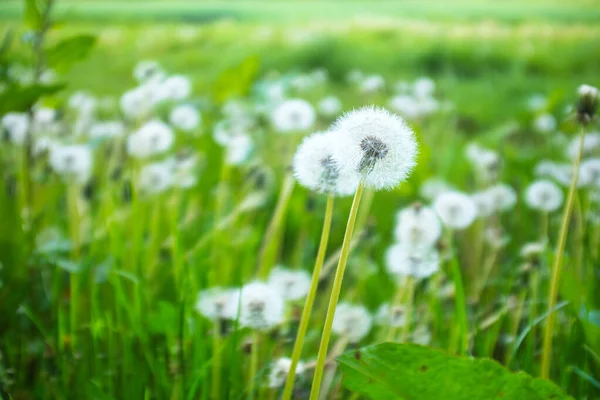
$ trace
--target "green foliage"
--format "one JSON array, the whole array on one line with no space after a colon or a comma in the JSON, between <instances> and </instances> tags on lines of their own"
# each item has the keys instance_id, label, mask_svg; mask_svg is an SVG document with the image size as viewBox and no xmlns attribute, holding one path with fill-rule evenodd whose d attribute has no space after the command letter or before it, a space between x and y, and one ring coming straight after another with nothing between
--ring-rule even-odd
<instances>
[{"instance_id":1,"label":"green foliage","mask_svg":"<svg viewBox=\"0 0 600 400\"><path fill-rule=\"evenodd\" d=\"M407 344L385 343L347 352L337 359L344 374L343 382L350 389L378 400L394 399L413 400L436 400L442 398L449 400L499 399L508 400L522 400L571 399L550 381L535 379L524 373L512 373L496 362L489 359L472 359L449 356L439 351L417 345Z\"/></svg>"},{"instance_id":2,"label":"green foliage","mask_svg":"<svg viewBox=\"0 0 600 400\"><path fill-rule=\"evenodd\" d=\"M21 86L14 84L9 86L5 91L0 94L0 115L13 111L16 112L24 112L30 109L41 97L55 94L66 86L62 83L56 84L34 84L27 86Z\"/></svg>"},{"instance_id":3,"label":"green foliage","mask_svg":"<svg viewBox=\"0 0 600 400\"><path fill-rule=\"evenodd\" d=\"M24 0L24 8L23 15L25 24L29 29L37 31L42 27L43 22L43 18L40 11L36 0Z\"/></svg>"},{"instance_id":4,"label":"green foliage","mask_svg":"<svg viewBox=\"0 0 600 400\"><path fill-rule=\"evenodd\" d=\"M247 95L253 82L258 75L260 62L258 56L250 56L243 60L238 66L225 70L219 77L215 83L214 88L214 98L217 103L222 103L232 98L239 97Z\"/></svg>"},{"instance_id":5,"label":"green foliage","mask_svg":"<svg viewBox=\"0 0 600 400\"><path fill-rule=\"evenodd\" d=\"M67 71L72 65L88 56L96 43L96 39L93 35L83 34L63 39L58 43L52 47L46 50L46 58L48 66L58 71L63 72Z\"/></svg>"}]
</instances>

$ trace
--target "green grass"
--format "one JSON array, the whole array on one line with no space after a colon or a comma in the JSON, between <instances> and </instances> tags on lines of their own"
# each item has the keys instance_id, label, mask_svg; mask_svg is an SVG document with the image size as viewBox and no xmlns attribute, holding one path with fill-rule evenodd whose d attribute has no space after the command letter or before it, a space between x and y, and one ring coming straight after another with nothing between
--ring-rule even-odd
<instances>
[{"instance_id":1,"label":"green grass","mask_svg":"<svg viewBox=\"0 0 600 400\"><path fill-rule=\"evenodd\" d=\"M288 161L281 147L293 148L301 137L281 138L262 119L253 135L257 142L256 155L275 180L264 189L254 184L251 165L228 169L223 167L223 152L209 135L221 112L216 101L227 90L243 92L249 88L238 77L243 60L257 58L259 65L256 78L275 71L289 76L321 67L329 70L330 82L300 96L314 102L329 92L340 96L346 110L362 104L386 104L391 91L366 97L345 83L346 72L354 68L381 74L391 83L427 75L437 81L437 98L453 103L454 108L413 124L421 146L419 162L411 178L396 191L375 193L372 205L357 216L369 229L351 255L340 298L366 305L371 311L395 297L396 287L385 271L384 254L392 241L395 211L419 199L418 188L427 177L440 176L467 193L479 189L475 174L463 155L466 144L473 140L497 150L504 157L500 180L513 186L521 196L515 210L484 222L489 226L500 226L511 239L499 253L483 243L482 222L455 236L455 257L444 262L438 279L451 282L454 264L461 267L465 289L469 294L481 279L483 260L491 260L494 268L480 302L466 305L470 353L477 357L489 357L535 376L539 374L542 329L553 254L550 247L530 275L521 273L520 247L540 237L539 215L523 205L522 191L533 178L533 166L543 158L561 159L565 146L531 129L533 114L525 109L525 100L534 93L548 95L548 110L560 118L560 130L572 137L578 127L563 114L565 106L574 102L576 87L582 83L599 84L600 53L596 52L600 28L592 23L600 19L595 2L528 2L520 8L513 3L461 2L444 9L441 2L361 3L273 3L269 2L217 3L167 2L128 3L86 1L58 3L67 23L50 33L49 44L82 32L99 36L92 54L58 77L68 85L65 92L44 102L65 110L66 95L82 88L100 96L117 96L135 85L131 70L140 59L157 59L169 73L184 73L194 81L193 103L203 106L203 136L178 136L176 147L204 154L198 186L185 192L173 190L151 199L123 197L123 187L131 183L139 165L119 158L122 143L96 145L93 195L81 197L81 214L74 213L73 200L84 192L71 189L49 170L45 156L23 169L22 152L2 141L0 149L3 183L0 199L0 395L17 399L138 399L209 399L216 352L219 356L221 398L249 398L251 356L245 342L254 335L246 328L215 339L213 324L192 310L198 290L216 283L238 287L256 277L260 250L281 189ZM562 302L553 345L552 379L575 398L597 398L599 326L592 318L598 311L598 225L585 224L583 237L577 235L582 220L576 216L565 247L568 266L581 254L583 272L565 267L560 292ZM269 249L279 263L309 271L313 267L326 199L296 186L291 196L282 226ZM441 300L435 297L436 279L416 285L413 325L429 324L434 348L455 349L465 320L452 299ZM260 335L258 377L266 377L270 360L291 354L295 322L275 332ZM32 64L30 50L19 39L22 32L15 3L2 3L0 31L14 29L16 39L10 49L9 63ZM302 359L316 358L332 273L319 289ZM340 248L351 199L335 200L328 257ZM222 231L215 229L220 220L231 215L247 194L263 189L268 200L262 208L238 216ZM29 214L22 214L22 190L30 172L35 195ZM48 241L45 253L33 239L47 228L57 228L61 240ZM403 19L381 18L349 22L345 17L363 10ZM550 246L556 243L560 213L550 218ZM378 327L361 345L376 343L388 331ZM201 25L191 23L229 14L243 21L225 20ZM257 397L271 399L278 397L259 380ZM296 387L309 391L311 370ZM504 336L524 334L518 348ZM594 210L581 191L582 212ZM325 129L331 121L320 119L315 129ZM352 398L350 393L339 386L340 398ZM81 269L77 275L67 272L72 266ZM163 23L149 23L154 18L168 20ZM117 165L121 176L112 179ZM479 258L476 246L484 246Z\"/></svg>"}]
</instances>

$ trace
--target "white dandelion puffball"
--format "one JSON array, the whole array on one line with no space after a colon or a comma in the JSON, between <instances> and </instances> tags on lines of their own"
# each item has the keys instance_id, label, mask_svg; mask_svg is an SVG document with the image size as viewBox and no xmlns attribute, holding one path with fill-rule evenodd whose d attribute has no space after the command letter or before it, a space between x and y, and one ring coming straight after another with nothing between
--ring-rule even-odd
<instances>
[{"instance_id":1,"label":"white dandelion puffball","mask_svg":"<svg viewBox=\"0 0 600 400\"><path fill-rule=\"evenodd\" d=\"M583 152L583 156L591 155L597 152L600 153L600 132L591 132L584 135ZM579 136L573 139L572 139L567 148L567 155L570 159L574 160L576 157L579 150L580 142L580 138Z\"/></svg>"},{"instance_id":2,"label":"white dandelion puffball","mask_svg":"<svg viewBox=\"0 0 600 400\"><path fill-rule=\"evenodd\" d=\"M242 287L241 296L240 323L244 326L260 330L267 330L279 324L283 321L284 313L284 299L280 292L275 289L268 284L258 281L254 281Z\"/></svg>"},{"instance_id":3,"label":"white dandelion puffball","mask_svg":"<svg viewBox=\"0 0 600 400\"><path fill-rule=\"evenodd\" d=\"M55 172L68 180L73 180L79 183L85 183L90 177L93 166L93 161L91 149L84 145L54 145L50 150L49 161L50 165Z\"/></svg>"},{"instance_id":4,"label":"white dandelion puffball","mask_svg":"<svg viewBox=\"0 0 600 400\"><path fill-rule=\"evenodd\" d=\"M334 147L339 143L340 137L334 133L315 133L305 138L298 148L293 159L293 171L295 177L301 185L320 193L333 194L344 196L353 194L358 186L359 181L358 176L351 171L342 169L334 158L333 153Z\"/></svg>"},{"instance_id":5,"label":"white dandelion puffball","mask_svg":"<svg viewBox=\"0 0 600 400\"><path fill-rule=\"evenodd\" d=\"M535 118L534 123L534 129L542 133L547 133L556 131L557 125L556 118L552 114L544 113Z\"/></svg>"},{"instance_id":6,"label":"white dandelion puffball","mask_svg":"<svg viewBox=\"0 0 600 400\"><path fill-rule=\"evenodd\" d=\"M517 200L517 196L515 190L510 186L506 184L500 183L491 187L486 190L487 194L489 197L494 211L498 212L507 211L513 208L516 204Z\"/></svg>"},{"instance_id":7,"label":"white dandelion puffball","mask_svg":"<svg viewBox=\"0 0 600 400\"><path fill-rule=\"evenodd\" d=\"M196 185L198 180L196 172L198 164L198 156L193 155L182 158L173 157L165 162L170 166L172 173L172 184L173 186L185 189L190 188Z\"/></svg>"},{"instance_id":8,"label":"white dandelion puffball","mask_svg":"<svg viewBox=\"0 0 600 400\"><path fill-rule=\"evenodd\" d=\"M418 118L421 114L421 109L418 100L409 95L401 94L392 97L389 101L389 107L396 112L402 116L408 119L413 119Z\"/></svg>"},{"instance_id":9,"label":"white dandelion puffball","mask_svg":"<svg viewBox=\"0 0 600 400\"><path fill-rule=\"evenodd\" d=\"M268 283L282 295L284 299L292 301L303 299L307 294L310 286L311 278L309 273L303 270L290 270L277 265L271 272L269 276Z\"/></svg>"},{"instance_id":10,"label":"white dandelion puffball","mask_svg":"<svg viewBox=\"0 0 600 400\"><path fill-rule=\"evenodd\" d=\"M91 115L95 110L98 102L96 98L90 94L84 91L77 91L70 96L68 100L67 104L69 108L74 110L80 114Z\"/></svg>"},{"instance_id":11,"label":"white dandelion puffball","mask_svg":"<svg viewBox=\"0 0 600 400\"><path fill-rule=\"evenodd\" d=\"M420 187L419 192L420 196L430 201L434 200L439 195L444 192L456 190L452 186L443 180L439 178L429 178L422 183Z\"/></svg>"},{"instance_id":12,"label":"white dandelion puffball","mask_svg":"<svg viewBox=\"0 0 600 400\"><path fill-rule=\"evenodd\" d=\"M232 320L237 318L239 299L239 289L232 289L228 288L214 287L199 292L195 307L197 311L205 317L211 320Z\"/></svg>"},{"instance_id":13,"label":"white dandelion puffball","mask_svg":"<svg viewBox=\"0 0 600 400\"><path fill-rule=\"evenodd\" d=\"M385 256L386 265L388 272L398 277L403 277L410 276L419 279L426 278L432 275L439 270L439 253L432 247L419 247L415 248L401 244L395 244L387 249Z\"/></svg>"},{"instance_id":14,"label":"white dandelion puffball","mask_svg":"<svg viewBox=\"0 0 600 400\"><path fill-rule=\"evenodd\" d=\"M340 113L342 108L342 104L338 97L332 96L328 96L323 98L319 101L317 105L317 109L319 114L325 117L332 117Z\"/></svg>"},{"instance_id":15,"label":"white dandelion puffball","mask_svg":"<svg viewBox=\"0 0 600 400\"><path fill-rule=\"evenodd\" d=\"M421 325L416 327L413 333L412 338L413 343L419 344L424 346L428 346L431 342L432 338L431 331L425 325Z\"/></svg>"},{"instance_id":16,"label":"white dandelion puffball","mask_svg":"<svg viewBox=\"0 0 600 400\"><path fill-rule=\"evenodd\" d=\"M417 145L413 131L402 118L384 109L371 106L352 111L343 115L336 122L333 130L338 132L342 136L338 144L334 148L334 158L339 164L341 169L353 171L358 174L364 180L365 186L377 189L391 189L407 179L416 163Z\"/></svg>"},{"instance_id":17,"label":"white dandelion puffball","mask_svg":"<svg viewBox=\"0 0 600 400\"><path fill-rule=\"evenodd\" d=\"M192 86L191 82L187 77L180 75L174 75L169 77L162 81L158 87L158 98L162 101L170 101L168 100L177 101L184 100L190 96L192 90Z\"/></svg>"},{"instance_id":18,"label":"white dandelion puffball","mask_svg":"<svg viewBox=\"0 0 600 400\"><path fill-rule=\"evenodd\" d=\"M534 172L535 176L541 178L554 178L555 175L558 168L556 168L560 165L552 161L546 160L542 160L535 165Z\"/></svg>"},{"instance_id":19,"label":"white dandelion puffball","mask_svg":"<svg viewBox=\"0 0 600 400\"><path fill-rule=\"evenodd\" d=\"M376 314L375 321L378 325L381 325L395 327L403 327L406 323L406 308L401 305L397 305L390 307L389 303L383 303L379 308Z\"/></svg>"},{"instance_id":20,"label":"white dandelion puffball","mask_svg":"<svg viewBox=\"0 0 600 400\"><path fill-rule=\"evenodd\" d=\"M471 163L482 176L486 179L490 179L496 176L501 160L500 155L494 151L480 146L476 143L470 143L466 148L465 154Z\"/></svg>"},{"instance_id":21,"label":"white dandelion puffball","mask_svg":"<svg viewBox=\"0 0 600 400\"><path fill-rule=\"evenodd\" d=\"M488 190L484 190L471 195L471 199L472 199L476 206L477 212L478 217L488 217L492 215L497 211L494 204L493 200Z\"/></svg>"},{"instance_id":22,"label":"white dandelion puffball","mask_svg":"<svg viewBox=\"0 0 600 400\"><path fill-rule=\"evenodd\" d=\"M282 387L285 383L293 361L289 358L283 357L273 362L270 368L269 381L269 388L277 388ZM296 366L295 374L299 375L303 373L305 368L303 362L298 362Z\"/></svg>"},{"instance_id":23,"label":"white dandelion puffball","mask_svg":"<svg viewBox=\"0 0 600 400\"><path fill-rule=\"evenodd\" d=\"M589 185L594 186L600 189L600 156L595 158L591 158L581 161L581 174L589 178Z\"/></svg>"},{"instance_id":24,"label":"white dandelion puffball","mask_svg":"<svg viewBox=\"0 0 600 400\"><path fill-rule=\"evenodd\" d=\"M534 209L549 212L555 211L563 204L563 192L556 184L548 180L538 180L528 186L525 192L525 199L528 206Z\"/></svg>"},{"instance_id":25,"label":"white dandelion puffball","mask_svg":"<svg viewBox=\"0 0 600 400\"><path fill-rule=\"evenodd\" d=\"M574 172L572 165L568 164L558 164L555 169L553 177L557 182L565 187L570 187ZM578 175L577 185L576 183L577 188L582 188L587 186L591 184L592 178L591 171L587 168L582 168L582 165L580 165Z\"/></svg>"},{"instance_id":26,"label":"white dandelion puffball","mask_svg":"<svg viewBox=\"0 0 600 400\"><path fill-rule=\"evenodd\" d=\"M581 97L586 97L584 96L591 97L597 97L599 94L599 89L593 86L587 84L583 84L579 86L578 91L578 95Z\"/></svg>"},{"instance_id":27,"label":"white dandelion puffball","mask_svg":"<svg viewBox=\"0 0 600 400\"><path fill-rule=\"evenodd\" d=\"M127 91L120 98L119 102L121 110L127 119L138 119L149 114L156 103L155 99L156 95L156 85L149 83L137 87Z\"/></svg>"},{"instance_id":28,"label":"white dandelion puffball","mask_svg":"<svg viewBox=\"0 0 600 400\"><path fill-rule=\"evenodd\" d=\"M544 253L546 246L546 242L530 242L532 243L527 243L521 248L520 252L520 256L527 259L533 258L538 256Z\"/></svg>"},{"instance_id":29,"label":"white dandelion puffball","mask_svg":"<svg viewBox=\"0 0 600 400\"><path fill-rule=\"evenodd\" d=\"M142 60L135 66L134 71L134 76L138 82L145 82L152 79L157 79L163 77L164 73L158 62L151 60Z\"/></svg>"},{"instance_id":30,"label":"white dandelion puffball","mask_svg":"<svg viewBox=\"0 0 600 400\"><path fill-rule=\"evenodd\" d=\"M316 119L316 114L312 105L306 101L301 99L291 99L285 101L275 108L271 116L272 125L277 132L282 133L302 132L310 129L313 125Z\"/></svg>"},{"instance_id":31,"label":"white dandelion puffball","mask_svg":"<svg viewBox=\"0 0 600 400\"><path fill-rule=\"evenodd\" d=\"M435 88L435 82L431 78L427 77L421 77L416 79L413 85L413 91L414 95L418 98L425 98L433 95Z\"/></svg>"},{"instance_id":32,"label":"white dandelion puffball","mask_svg":"<svg viewBox=\"0 0 600 400\"><path fill-rule=\"evenodd\" d=\"M253 151L254 147L254 143L252 139L249 135L243 134L239 134L234 136L230 137L226 144L226 149L225 162L229 165L238 166L244 164L250 157Z\"/></svg>"},{"instance_id":33,"label":"white dandelion puffball","mask_svg":"<svg viewBox=\"0 0 600 400\"><path fill-rule=\"evenodd\" d=\"M547 101L546 97L540 94L533 94L527 101L527 108L533 111L537 111L541 110L546 107L547 103Z\"/></svg>"},{"instance_id":34,"label":"white dandelion puffball","mask_svg":"<svg viewBox=\"0 0 600 400\"><path fill-rule=\"evenodd\" d=\"M350 83L357 84L361 82L364 78L364 73L360 70L355 68L348 72L346 76L346 80Z\"/></svg>"},{"instance_id":35,"label":"white dandelion puffball","mask_svg":"<svg viewBox=\"0 0 600 400\"><path fill-rule=\"evenodd\" d=\"M434 245L440 236L442 231L441 224L435 211L429 207L423 206L419 204L415 204L400 211L396 217L396 227L394 232L397 241L409 247L430 246Z\"/></svg>"},{"instance_id":36,"label":"white dandelion puffball","mask_svg":"<svg viewBox=\"0 0 600 400\"><path fill-rule=\"evenodd\" d=\"M176 128L185 132L189 132L195 129L199 126L201 119L200 113L198 112L196 108L191 105L187 104L179 105L172 110L169 115L169 120L170 124Z\"/></svg>"},{"instance_id":37,"label":"white dandelion puffball","mask_svg":"<svg viewBox=\"0 0 600 400\"><path fill-rule=\"evenodd\" d=\"M25 143L26 138L29 127L29 116L25 113L21 113L11 112L6 114L2 117L1 124L3 128L7 131L10 142L16 145L21 145Z\"/></svg>"},{"instance_id":38,"label":"white dandelion puffball","mask_svg":"<svg viewBox=\"0 0 600 400\"><path fill-rule=\"evenodd\" d=\"M372 317L368 311L364 306L351 304L343 302L337 305L334 316L332 327L332 331L337 334L345 337L352 343L358 342L368 335L372 326Z\"/></svg>"},{"instance_id":39,"label":"white dandelion puffball","mask_svg":"<svg viewBox=\"0 0 600 400\"><path fill-rule=\"evenodd\" d=\"M360 91L363 93L372 93L380 91L385 88L385 79L380 75L369 75L364 78L360 84Z\"/></svg>"},{"instance_id":40,"label":"white dandelion puffball","mask_svg":"<svg viewBox=\"0 0 600 400\"><path fill-rule=\"evenodd\" d=\"M167 151L172 145L174 141L174 135L171 128L160 120L153 120L146 123L127 138L127 148L128 154L135 158L143 159Z\"/></svg>"},{"instance_id":41,"label":"white dandelion puffball","mask_svg":"<svg viewBox=\"0 0 600 400\"><path fill-rule=\"evenodd\" d=\"M433 207L445 226L454 229L464 229L473 223L477 215L477 206L470 196L459 192L445 192L438 196L435 201Z\"/></svg>"},{"instance_id":42,"label":"white dandelion puffball","mask_svg":"<svg viewBox=\"0 0 600 400\"><path fill-rule=\"evenodd\" d=\"M120 121L114 120L116 121L107 121L97 122L93 124L89 127L88 135L90 138L97 139L104 138L108 139L112 138L121 137L125 134L125 128L124 124Z\"/></svg>"},{"instance_id":43,"label":"white dandelion puffball","mask_svg":"<svg viewBox=\"0 0 600 400\"><path fill-rule=\"evenodd\" d=\"M157 194L165 191L170 188L173 182L173 173L169 164L164 162L157 162L146 165L141 169L138 183L141 191L146 194Z\"/></svg>"}]
</instances>

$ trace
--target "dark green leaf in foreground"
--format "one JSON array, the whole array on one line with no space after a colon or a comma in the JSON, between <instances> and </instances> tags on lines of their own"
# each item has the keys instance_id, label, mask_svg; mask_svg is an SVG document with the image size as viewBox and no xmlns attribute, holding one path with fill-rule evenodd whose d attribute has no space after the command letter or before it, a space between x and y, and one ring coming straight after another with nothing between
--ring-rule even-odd
<instances>
[{"instance_id":1,"label":"dark green leaf in foreground","mask_svg":"<svg viewBox=\"0 0 600 400\"><path fill-rule=\"evenodd\" d=\"M46 51L46 58L49 66L59 71L67 71L72 65L88 56L96 42L96 38L92 35L84 34L67 38L61 41Z\"/></svg>"},{"instance_id":2,"label":"dark green leaf in foreground","mask_svg":"<svg viewBox=\"0 0 600 400\"><path fill-rule=\"evenodd\" d=\"M54 94L64 88L65 84L51 84L49 85L37 84L23 87L15 85L9 86L4 92L0 94L0 115L4 114L11 111L18 112L22 112L26 111L42 97Z\"/></svg>"},{"instance_id":3,"label":"dark green leaf in foreground","mask_svg":"<svg viewBox=\"0 0 600 400\"><path fill-rule=\"evenodd\" d=\"M41 28L43 21L42 16L40 11L36 0L24 0L24 14L23 16L25 25L30 29L34 30L38 30Z\"/></svg>"},{"instance_id":4,"label":"dark green leaf in foreground","mask_svg":"<svg viewBox=\"0 0 600 400\"><path fill-rule=\"evenodd\" d=\"M440 351L417 345L409 344L385 343L347 352L338 358L343 374L343 383L349 389L379 400L397 399L410 400L487 400L491 399L514 400L549 400L572 399L566 395L553 383L547 380L535 379L524 373L512 373L493 360L449 356Z\"/></svg>"}]
</instances>

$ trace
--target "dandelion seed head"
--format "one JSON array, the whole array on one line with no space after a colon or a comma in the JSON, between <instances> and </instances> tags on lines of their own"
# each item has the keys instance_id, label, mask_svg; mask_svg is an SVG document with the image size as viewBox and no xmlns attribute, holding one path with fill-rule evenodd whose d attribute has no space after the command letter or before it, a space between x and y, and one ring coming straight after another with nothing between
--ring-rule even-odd
<instances>
[{"instance_id":1,"label":"dandelion seed head","mask_svg":"<svg viewBox=\"0 0 600 400\"><path fill-rule=\"evenodd\" d=\"M418 77L413 84L413 91L414 95L418 98L426 98L433 95L435 88L435 82L431 78L427 77Z\"/></svg>"},{"instance_id":2,"label":"dandelion seed head","mask_svg":"<svg viewBox=\"0 0 600 400\"><path fill-rule=\"evenodd\" d=\"M169 115L169 120L170 124L176 128L185 132L189 132L192 131L198 127L201 121L201 117L200 114L196 108L189 104L181 104L172 109Z\"/></svg>"},{"instance_id":3,"label":"dandelion seed head","mask_svg":"<svg viewBox=\"0 0 600 400\"><path fill-rule=\"evenodd\" d=\"M559 186L548 180L537 180L528 186L525 192L525 200L527 205L531 208L546 212L552 212L557 210L563 203L563 193Z\"/></svg>"},{"instance_id":4,"label":"dandelion seed head","mask_svg":"<svg viewBox=\"0 0 600 400\"><path fill-rule=\"evenodd\" d=\"M581 161L581 175L587 177L590 186L595 186L596 188L600 188L600 156L595 158L591 158Z\"/></svg>"},{"instance_id":5,"label":"dandelion seed head","mask_svg":"<svg viewBox=\"0 0 600 400\"><path fill-rule=\"evenodd\" d=\"M319 114L325 117L332 117L336 115L340 112L342 108L342 104L338 97L330 96L325 97L320 100L317 105L317 109Z\"/></svg>"},{"instance_id":6,"label":"dandelion seed head","mask_svg":"<svg viewBox=\"0 0 600 400\"><path fill-rule=\"evenodd\" d=\"M554 132L557 128L557 122L555 117L551 114L547 113L543 113L536 117L533 122L533 126L536 131L543 133L549 133Z\"/></svg>"},{"instance_id":7,"label":"dandelion seed head","mask_svg":"<svg viewBox=\"0 0 600 400\"><path fill-rule=\"evenodd\" d=\"M156 163L147 164L141 169L138 182L140 190L145 194L150 195L157 194L165 191L171 187L173 183L173 171L169 164L165 162L154 162Z\"/></svg>"},{"instance_id":8,"label":"dandelion seed head","mask_svg":"<svg viewBox=\"0 0 600 400\"><path fill-rule=\"evenodd\" d=\"M422 247L411 247L398 242L387 249L385 256L386 266L389 273L399 278L408 276L420 279L426 278L432 275L439 270L439 253L432 247L420 246Z\"/></svg>"},{"instance_id":9,"label":"dandelion seed head","mask_svg":"<svg viewBox=\"0 0 600 400\"><path fill-rule=\"evenodd\" d=\"M125 134L125 127L122 122L117 120L111 121L105 121L97 122L93 124L89 127L88 136L93 139L110 139L114 138L121 137Z\"/></svg>"},{"instance_id":10,"label":"dandelion seed head","mask_svg":"<svg viewBox=\"0 0 600 400\"><path fill-rule=\"evenodd\" d=\"M370 331L372 326L372 317L366 308L360 305L354 305L343 302L337 305L333 320L332 331L337 334L345 337L352 343L356 343L366 337Z\"/></svg>"},{"instance_id":11,"label":"dandelion seed head","mask_svg":"<svg viewBox=\"0 0 600 400\"><path fill-rule=\"evenodd\" d=\"M81 184L85 183L89 178L92 172L93 162L92 153L89 147L82 145L60 145L56 144L50 149L49 162L53 170L64 178L70 181L74 181Z\"/></svg>"},{"instance_id":12,"label":"dandelion seed head","mask_svg":"<svg viewBox=\"0 0 600 400\"><path fill-rule=\"evenodd\" d=\"M141 83L146 82L150 80L162 79L164 75L164 72L158 62L151 60L142 60L136 65L134 69L133 74L136 80Z\"/></svg>"},{"instance_id":13,"label":"dandelion seed head","mask_svg":"<svg viewBox=\"0 0 600 400\"><path fill-rule=\"evenodd\" d=\"M312 105L306 101L301 99L290 99L281 103L273 112L271 116L272 125L277 132L282 133L286 133L301 132L309 130L313 125L316 119L316 114Z\"/></svg>"},{"instance_id":14,"label":"dandelion seed head","mask_svg":"<svg viewBox=\"0 0 600 400\"><path fill-rule=\"evenodd\" d=\"M370 107L364 107L345 114L337 120L333 130L342 135L334 149L334 158L339 164L342 170L354 171L365 182L365 186L377 189L391 189L407 179L416 163L417 146L413 131L409 128L402 118L382 108Z\"/></svg>"},{"instance_id":15,"label":"dandelion seed head","mask_svg":"<svg viewBox=\"0 0 600 400\"><path fill-rule=\"evenodd\" d=\"M420 185L419 194L425 199L431 201L441 194L441 193L454 190L454 188L443 180L439 178L429 178Z\"/></svg>"},{"instance_id":16,"label":"dandelion seed head","mask_svg":"<svg viewBox=\"0 0 600 400\"><path fill-rule=\"evenodd\" d=\"M162 153L170 149L174 141L174 136L171 128L160 120L151 120L145 124L127 138L127 148L128 154L135 158L143 159L155 155Z\"/></svg>"},{"instance_id":17,"label":"dandelion seed head","mask_svg":"<svg viewBox=\"0 0 600 400\"><path fill-rule=\"evenodd\" d=\"M369 75L363 78L360 84L360 92L365 94L374 93L383 90L385 87L385 79L380 75Z\"/></svg>"},{"instance_id":18,"label":"dandelion seed head","mask_svg":"<svg viewBox=\"0 0 600 400\"><path fill-rule=\"evenodd\" d=\"M205 317L213 321L220 320L232 320L237 318L239 301L239 289L216 287L211 288L200 291L195 306L196 310Z\"/></svg>"},{"instance_id":19,"label":"dandelion seed head","mask_svg":"<svg viewBox=\"0 0 600 400\"><path fill-rule=\"evenodd\" d=\"M24 144L26 139L29 126L29 116L25 113L11 112L4 115L1 120L1 124L3 128L7 131L9 140L14 144L19 146Z\"/></svg>"},{"instance_id":20,"label":"dandelion seed head","mask_svg":"<svg viewBox=\"0 0 600 400\"><path fill-rule=\"evenodd\" d=\"M376 314L375 321L378 325L381 325L393 327L403 327L406 322L406 308L401 305L395 305L390 307L389 303L383 303L379 308Z\"/></svg>"},{"instance_id":21,"label":"dandelion seed head","mask_svg":"<svg viewBox=\"0 0 600 400\"><path fill-rule=\"evenodd\" d=\"M516 204L517 200L517 196L515 190L510 186L506 184L502 183L498 183L491 187L486 190L487 196L489 196L494 211L499 212L507 211L513 208Z\"/></svg>"},{"instance_id":22,"label":"dandelion seed head","mask_svg":"<svg viewBox=\"0 0 600 400\"><path fill-rule=\"evenodd\" d=\"M253 281L243 286L241 292L241 300L240 323L244 326L260 330L267 330L283 322L284 310L284 298L278 291L268 284L258 281Z\"/></svg>"},{"instance_id":23,"label":"dandelion seed head","mask_svg":"<svg viewBox=\"0 0 600 400\"><path fill-rule=\"evenodd\" d=\"M158 101L180 101L188 98L192 91L192 85L190 79L182 75L173 75L168 77L157 86L157 91L156 95Z\"/></svg>"},{"instance_id":24,"label":"dandelion seed head","mask_svg":"<svg viewBox=\"0 0 600 400\"><path fill-rule=\"evenodd\" d=\"M410 247L433 246L440 236L442 229L441 224L437 215L434 210L429 207L418 204L415 204L400 211L396 217L396 227L394 232L397 241L405 245Z\"/></svg>"},{"instance_id":25,"label":"dandelion seed head","mask_svg":"<svg viewBox=\"0 0 600 400\"><path fill-rule=\"evenodd\" d=\"M252 139L249 135L245 134L239 134L229 138L226 144L226 148L225 161L228 165L238 166L243 164L248 161L254 149L254 143Z\"/></svg>"},{"instance_id":26,"label":"dandelion seed head","mask_svg":"<svg viewBox=\"0 0 600 400\"><path fill-rule=\"evenodd\" d=\"M600 132L591 132L584 135L583 152L583 156L587 156L592 155L596 153L600 153ZM569 142L567 149L567 155L571 160L575 159L579 151L580 141L580 137L576 137Z\"/></svg>"},{"instance_id":27,"label":"dandelion seed head","mask_svg":"<svg viewBox=\"0 0 600 400\"><path fill-rule=\"evenodd\" d=\"M270 370L269 379L269 388L277 388L281 387L285 384L287 377L292 365L292 361L290 358L282 357L272 363ZM295 374L299 375L303 373L305 368L303 362L298 362L296 366Z\"/></svg>"},{"instance_id":28,"label":"dandelion seed head","mask_svg":"<svg viewBox=\"0 0 600 400\"><path fill-rule=\"evenodd\" d=\"M521 248L520 253L521 257L526 259L530 259L539 257L540 255L544 253L546 247L546 243L542 242L530 242L532 243L527 243Z\"/></svg>"},{"instance_id":29,"label":"dandelion seed head","mask_svg":"<svg viewBox=\"0 0 600 400\"><path fill-rule=\"evenodd\" d=\"M442 221L442 223L450 228L459 230L464 229L473 223L477 215L477 206L470 196L460 192L445 192L438 196L435 201L433 207Z\"/></svg>"},{"instance_id":30,"label":"dandelion seed head","mask_svg":"<svg viewBox=\"0 0 600 400\"><path fill-rule=\"evenodd\" d=\"M303 270L291 270L278 266L273 268L269 276L268 283L274 288L287 300L292 301L299 300L303 298L307 295L310 285L311 278L309 273Z\"/></svg>"}]
</instances>

